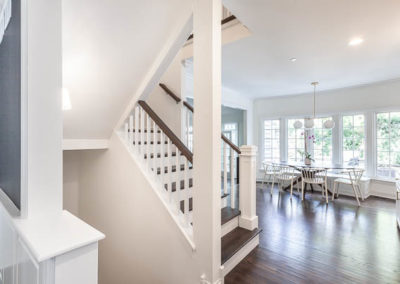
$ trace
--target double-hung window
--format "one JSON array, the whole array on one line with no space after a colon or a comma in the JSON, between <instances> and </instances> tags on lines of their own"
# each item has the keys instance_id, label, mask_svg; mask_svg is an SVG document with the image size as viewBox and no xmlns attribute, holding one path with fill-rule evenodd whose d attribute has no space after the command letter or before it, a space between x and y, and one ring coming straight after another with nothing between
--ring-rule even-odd
<instances>
[{"instance_id":1,"label":"double-hung window","mask_svg":"<svg viewBox=\"0 0 400 284\"><path fill-rule=\"evenodd\" d=\"M376 116L376 127L377 147L376 151L377 155L377 168L376 172L377 176L385 178L392 179L400 175L400 112L388 112L384 113L378 113Z\"/></svg>"},{"instance_id":2,"label":"double-hung window","mask_svg":"<svg viewBox=\"0 0 400 284\"><path fill-rule=\"evenodd\" d=\"M365 119L364 115L361 114L357 115L347 115L342 117L343 125L342 133L343 137L342 143L343 163L349 166L354 166L362 168L365 168Z\"/></svg>"},{"instance_id":3,"label":"double-hung window","mask_svg":"<svg viewBox=\"0 0 400 284\"><path fill-rule=\"evenodd\" d=\"M280 160L280 121L279 119L275 119L273 120L264 120L263 127L263 132L264 160L266 161L270 161L279 162Z\"/></svg>"},{"instance_id":4,"label":"double-hung window","mask_svg":"<svg viewBox=\"0 0 400 284\"><path fill-rule=\"evenodd\" d=\"M302 161L305 143L304 138L304 129L295 129L293 125L297 120L301 121L304 126L304 119L288 119L288 161L295 162L297 162Z\"/></svg>"},{"instance_id":5,"label":"double-hung window","mask_svg":"<svg viewBox=\"0 0 400 284\"><path fill-rule=\"evenodd\" d=\"M323 127L323 123L328 120L332 120L331 116L324 118L318 118L314 119L314 126L313 131L309 131L307 139L311 141L313 152L313 157L316 163L328 163L332 162L332 129L326 129Z\"/></svg>"}]
</instances>

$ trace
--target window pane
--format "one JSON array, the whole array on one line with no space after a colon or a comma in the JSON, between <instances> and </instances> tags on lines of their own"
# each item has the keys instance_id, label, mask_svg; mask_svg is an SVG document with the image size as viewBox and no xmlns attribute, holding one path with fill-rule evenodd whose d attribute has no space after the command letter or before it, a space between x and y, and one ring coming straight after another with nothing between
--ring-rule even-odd
<instances>
[{"instance_id":1,"label":"window pane","mask_svg":"<svg viewBox=\"0 0 400 284\"><path fill-rule=\"evenodd\" d=\"M343 119L343 127L346 128L352 128L353 126L353 117L351 116L344 116Z\"/></svg>"},{"instance_id":2,"label":"window pane","mask_svg":"<svg viewBox=\"0 0 400 284\"><path fill-rule=\"evenodd\" d=\"M280 159L280 121L278 120L265 120L264 123L264 159L267 161L279 161Z\"/></svg>"},{"instance_id":3,"label":"window pane","mask_svg":"<svg viewBox=\"0 0 400 284\"><path fill-rule=\"evenodd\" d=\"M299 152L300 151L304 151L304 140L303 129L296 129L294 128L294 124L297 120L298 121L302 122L304 126L304 119L289 119L288 122L288 139L288 161L301 161L303 157L302 156Z\"/></svg>"},{"instance_id":4,"label":"window pane","mask_svg":"<svg viewBox=\"0 0 400 284\"><path fill-rule=\"evenodd\" d=\"M380 113L376 115L377 135L377 175L383 177L387 178L392 179L398 176L400 171L400 112L389 112L387 113Z\"/></svg>"},{"instance_id":5,"label":"window pane","mask_svg":"<svg viewBox=\"0 0 400 284\"><path fill-rule=\"evenodd\" d=\"M364 162L365 140L364 119L364 115L353 115L349 116L343 116L343 126L344 124L343 133L343 142L342 146L343 154L343 161L345 165L360 167L364 167ZM349 120L353 123L348 123Z\"/></svg>"},{"instance_id":6,"label":"window pane","mask_svg":"<svg viewBox=\"0 0 400 284\"><path fill-rule=\"evenodd\" d=\"M315 124L313 130L308 131L309 133L307 138L309 139L309 144L314 148L313 155L316 162L325 163L330 163L332 160L332 130L323 128L323 123L328 120L332 120L331 116L326 118L319 118L314 120ZM313 138L314 135L314 140Z\"/></svg>"}]
</instances>

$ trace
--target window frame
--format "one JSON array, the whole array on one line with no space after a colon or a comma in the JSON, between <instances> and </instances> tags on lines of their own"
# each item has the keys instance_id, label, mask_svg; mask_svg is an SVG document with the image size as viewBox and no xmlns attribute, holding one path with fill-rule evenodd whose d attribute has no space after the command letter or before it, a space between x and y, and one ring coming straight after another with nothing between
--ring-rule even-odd
<instances>
[{"instance_id":1,"label":"window frame","mask_svg":"<svg viewBox=\"0 0 400 284\"><path fill-rule=\"evenodd\" d=\"M387 177L378 175L378 140L378 128L378 115L388 113L390 119L390 113L396 113L394 112L400 113L400 109L398 108L391 108L389 109L385 109L377 111L375 111L373 115L374 129L373 133L374 135L373 141L374 145L373 169L374 175L374 179L386 181L393 182L396 180L396 176L395 178ZM390 153L393 152L397 152L395 151L391 151L390 148L390 143L389 145L389 161L390 161ZM392 168L392 163L390 162L389 163L389 167ZM389 144L391 139L389 135Z\"/></svg>"},{"instance_id":2,"label":"window frame","mask_svg":"<svg viewBox=\"0 0 400 284\"><path fill-rule=\"evenodd\" d=\"M331 157L330 161L328 160L323 159L321 160L317 160L322 164L326 162L333 163L334 159L333 155L334 151L334 132L335 131L331 130ZM313 159L315 159L315 143L310 143L308 140L309 150L312 154ZM314 121L315 123L315 119L329 119L333 120L334 119L334 115L328 114L330 115L322 115L315 117ZM313 130L312 128L312 133L314 136L315 138L315 124ZM328 131L322 127L323 128L316 128L324 131ZM323 147L322 145L321 151L323 151ZM323 154L322 157L324 157Z\"/></svg>"},{"instance_id":3,"label":"window frame","mask_svg":"<svg viewBox=\"0 0 400 284\"><path fill-rule=\"evenodd\" d=\"M297 157L298 153L297 154L298 150L302 150L303 151L305 150L304 143L304 129L302 129L303 133L302 139L303 141L303 145L302 149L298 149L297 146L297 137L293 138L289 138L289 128L295 128L293 127L289 127L289 121L292 120L296 121L297 120L301 120L303 123L304 126L304 116L303 118L299 117L286 117L286 146L287 157L286 157L288 162L289 160L289 152L294 149L296 157ZM289 148L289 139L294 139L296 144L295 148ZM301 156L299 161L297 159L293 162L300 162L303 160ZM295 131L297 131L296 128Z\"/></svg>"},{"instance_id":4,"label":"window frame","mask_svg":"<svg viewBox=\"0 0 400 284\"><path fill-rule=\"evenodd\" d=\"M344 113L340 114L339 118L340 120L340 130L339 128L340 134L340 151L341 155L340 160L343 165L345 163L344 158L344 149L343 145L344 141L344 137L343 133L345 128L343 122L343 118L346 116L355 116L362 115L364 118L364 125L363 129L364 135L364 167L361 168L365 170L366 172L368 168L368 163L371 159L368 158L368 136L367 131L368 115L364 112L353 112L349 113ZM374 125L376 125L376 120L374 120ZM374 117L376 117L376 114L374 114ZM354 129L354 124L353 127Z\"/></svg>"},{"instance_id":5,"label":"window frame","mask_svg":"<svg viewBox=\"0 0 400 284\"><path fill-rule=\"evenodd\" d=\"M279 142L279 146L278 151L279 149L279 154L278 161L280 162L282 159L282 151L281 147L282 139L282 133L281 135L282 129L282 118L272 117L261 118L261 133L262 131L261 140L261 144L262 148L260 152L261 156L261 163L267 161L265 155L265 121L273 121L275 120L279 122L279 136L278 140ZM274 161L273 156L272 159L270 162ZM271 150L273 149L272 147Z\"/></svg>"}]
</instances>

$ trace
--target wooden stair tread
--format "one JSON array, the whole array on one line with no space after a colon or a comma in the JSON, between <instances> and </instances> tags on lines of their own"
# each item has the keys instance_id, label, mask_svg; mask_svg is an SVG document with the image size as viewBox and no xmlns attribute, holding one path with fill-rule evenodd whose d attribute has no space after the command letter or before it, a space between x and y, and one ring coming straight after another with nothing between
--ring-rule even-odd
<instances>
[{"instance_id":1,"label":"wooden stair tread","mask_svg":"<svg viewBox=\"0 0 400 284\"><path fill-rule=\"evenodd\" d=\"M177 168L176 169L176 165L173 165L171 171L172 172L176 172ZM184 171L185 167L185 165L183 164L181 164L180 169L180 171ZM157 169L157 175L160 175L161 173L161 169L159 166ZM164 172L166 175L169 171L168 167L164 167ZM189 166L189 170L193 169L193 167L191 166Z\"/></svg>"},{"instance_id":2,"label":"wooden stair tread","mask_svg":"<svg viewBox=\"0 0 400 284\"><path fill-rule=\"evenodd\" d=\"M176 190L176 182L173 182L172 185L172 192L175 192ZM180 183L180 189L183 190L184 188L184 180L181 180ZM189 187L190 189L193 185L193 180L191 177L189 180ZM164 184L165 191L166 190L168 190L168 184Z\"/></svg>"},{"instance_id":3,"label":"wooden stair tread","mask_svg":"<svg viewBox=\"0 0 400 284\"><path fill-rule=\"evenodd\" d=\"M141 133L141 132L145 133L150 132L150 133L154 133L154 131L152 128L149 132L147 129L142 130L140 129L136 131L134 128L132 132L134 133L136 132ZM157 130L157 133L161 133L161 130ZM128 131L129 132L131 132L129 128Z\"/></svg>"},{"instance_id":4,"label":"wooden stair tread","mask_svg":"<svg viewBox=\"0 0 400 284\"><path fill-rule=\"evenodd\" d=\"M151 144L149 145L154 145L154 141L150 141L150 142L149 144L146 140L145 142L144 140L143 145ZM161 141L157 141L156 145L157 144L160 145L161 143ZM140 140L137 144L140 145L142 145L142 143ZM164 144L167 145L168 143L168 141L164 141ZM136 143L137 142L133 142L133 145L136 145Z\"/></svg>"},{"instance_id":5,"label":"wooden stair tread","mask_svg":"<svg viewBox=\"0 0 400 284\"><path fill-rule=\"evenodd\" d=\"M241 214L240 210L232 208L228 206L221 209L221 225L223 225Z\"/></svg>"},{"instance_id":6,"label":"wooden stair tread","mask_svg":"<svg viewBox=\"0 0 400 284\"><path fill-rule=\"evenodd\" d=\"M172 152L171 155L171 157L176 157L176 152ZM156 158L161 158L161 153L157 153L156 156ZM150 159L153 159L154 158L154 154L152 152L150 155ZM166 151L164 154L164 157L168 157L169 155ZM144 159L147 159L147 154L144 154ZM183 156L182 152L180 155Z\"/></svg>"},{"instance_id":7,"label":"wooden stair tread","mask_svg":"<svg viewBox=\"0 0 400 284\"><path fill-rule=\"evenodd\" d=\"M226 262L255 237L263 230L257 228L252 231L239 227L237 227L229 233L221 238L221 264L224 264Z\"/></svg>"}]
</instances>

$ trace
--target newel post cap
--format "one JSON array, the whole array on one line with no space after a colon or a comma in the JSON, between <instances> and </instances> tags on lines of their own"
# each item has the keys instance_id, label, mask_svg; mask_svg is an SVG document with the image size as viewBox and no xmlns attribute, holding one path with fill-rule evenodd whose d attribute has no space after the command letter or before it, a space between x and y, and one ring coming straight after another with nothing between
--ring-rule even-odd
<instances>
[{"instance_id":1,"label":"newel post cap","mask_svg":"<svg viewBox=\"0 0 400 284\"><path fill-rule=\"evenodd\" d=\"M241 154L239 155L244 156L256 156L258 147L254 145L244 145L240 147Z\"/></svg>"}]
</instances>

